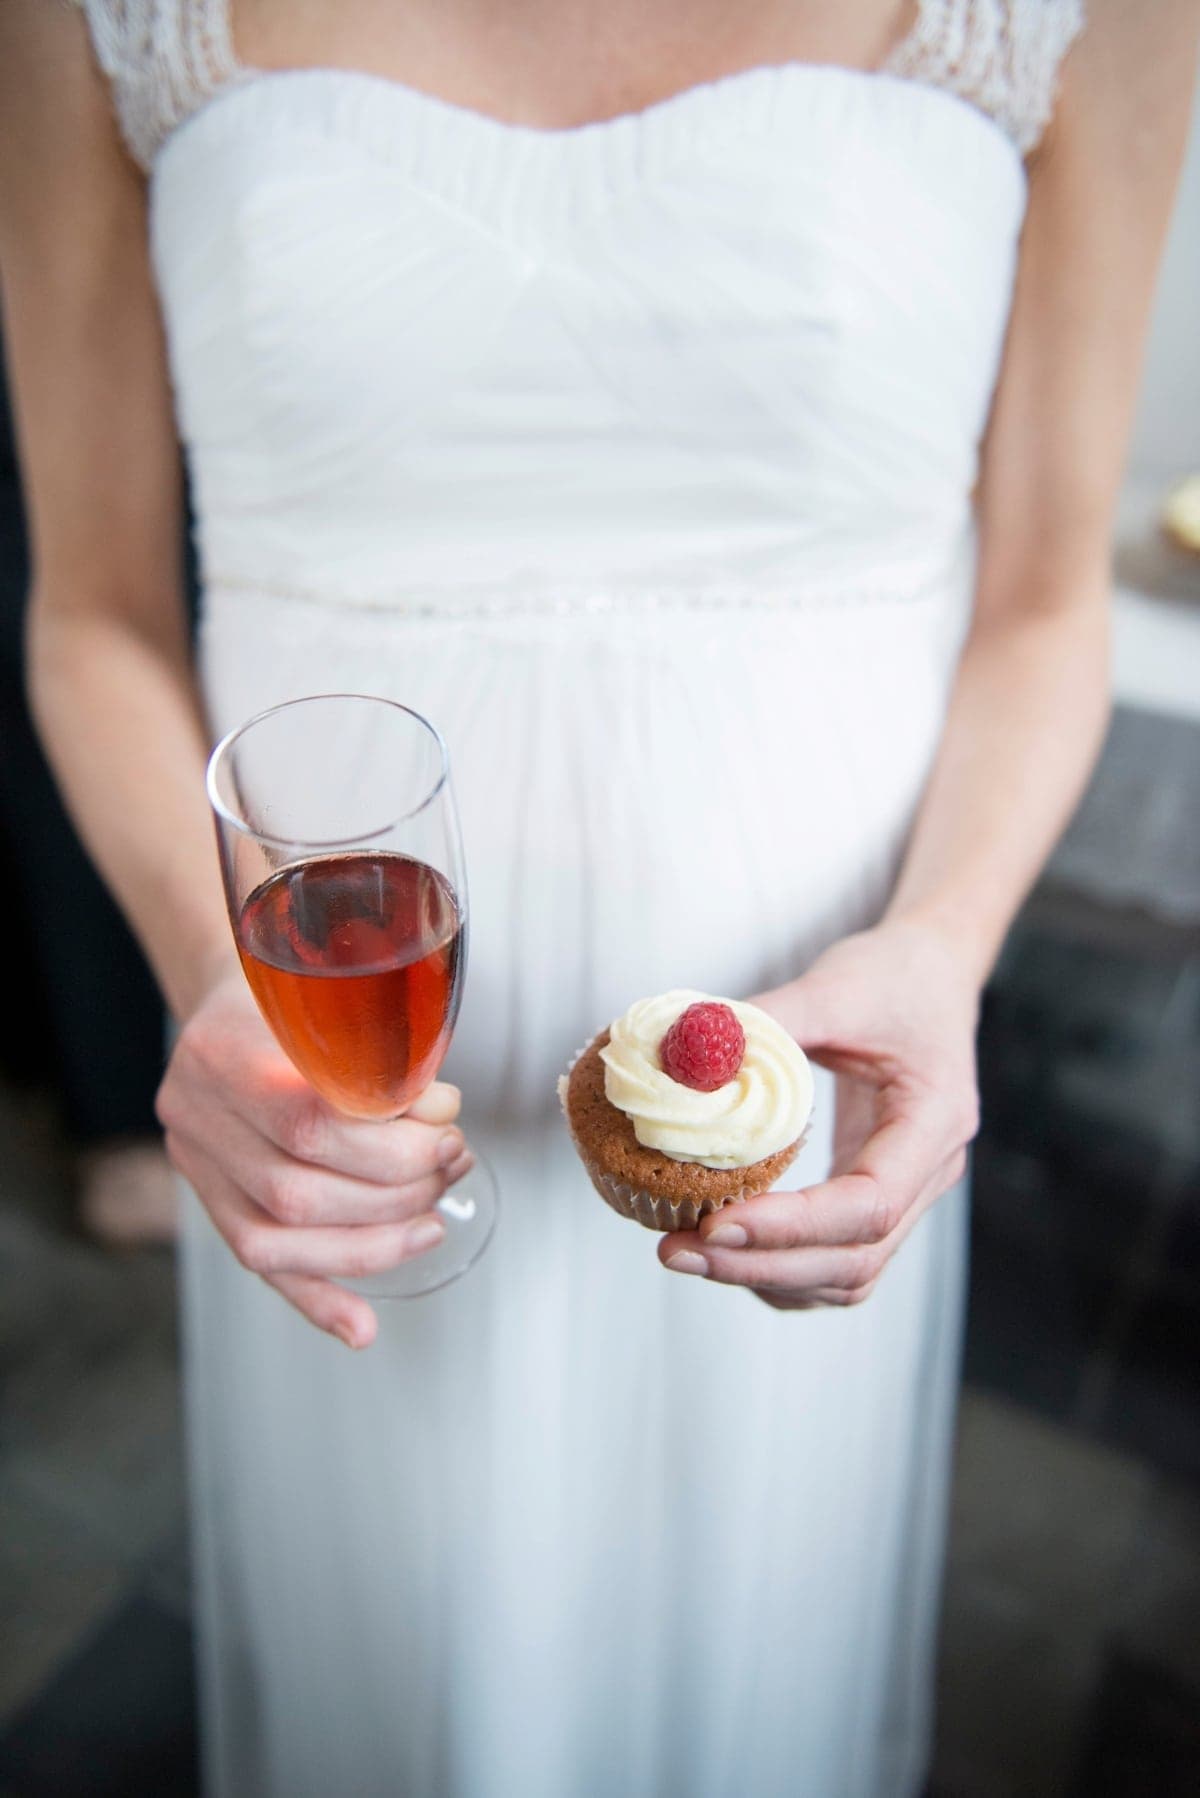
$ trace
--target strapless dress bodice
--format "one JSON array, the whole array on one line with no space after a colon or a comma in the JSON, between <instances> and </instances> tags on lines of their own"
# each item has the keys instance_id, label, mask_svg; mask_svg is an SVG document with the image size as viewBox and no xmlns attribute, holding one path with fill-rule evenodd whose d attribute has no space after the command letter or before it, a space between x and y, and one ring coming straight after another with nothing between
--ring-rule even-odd
<instances>
[{"instance_id":1,"label":"strapless dress bodice","mask_svg":"<svg viewBox=\"0 0 1200 1798\"><path fill-rule=\"evenodd\" d=\"M505 125L374 76L321 69L255 76L225 90L174 130L153 164L150 223L181 427L191 465L203 576L211 588L269 590L360 606L450 605L461 594L676 590L805 596L905 592L941 579L968 532L977 458L1003 343L1027 184L1019 151L994 122L948 92L884 75L789 64L735 74L630 116L566 132Z\"/></svg>"}]
</instances>

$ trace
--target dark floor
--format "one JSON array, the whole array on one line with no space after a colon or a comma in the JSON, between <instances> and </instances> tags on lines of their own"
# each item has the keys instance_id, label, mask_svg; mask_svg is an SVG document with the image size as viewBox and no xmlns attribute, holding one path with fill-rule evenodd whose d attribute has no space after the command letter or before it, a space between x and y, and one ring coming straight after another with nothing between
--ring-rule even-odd
<instances>
[{"instance_id":1,"label":"dark floor","mask_svg":"<svg viewBox=\"0 0 1200 1798\"><path fill-rule=\"evenodd\" d=\"M1165 1798L1200 1793L1200 1095L1200 946L1183 931L1092 932L1049 894L1033 906L1013 938L989 998L981 1049L986 1123L977 1153L972 1308L945 1611L934 1798ZM71 1235L57 1122L46 1102L0 1089L0 1248L6 1272L0 1359L4 1388L0 1454L0 1798L171 1798L197 1790L171 1262L164 1256L108 1259Z\"/></svg>"},{"instance_id":2,"label":"dark floor","mask_svg":"<svg viewBox=\"0 0 1200 1798\"><path fill-rule=\"evenodd\" d=\"M985 1122L975 1157L970 1321L942 1650L935 1798L1169 1798L1200 1793L1200 1250L1200 935L1082 906L1044 889L1015 931L988 996L980 1047Z\"/></svg>"}]
</instances>

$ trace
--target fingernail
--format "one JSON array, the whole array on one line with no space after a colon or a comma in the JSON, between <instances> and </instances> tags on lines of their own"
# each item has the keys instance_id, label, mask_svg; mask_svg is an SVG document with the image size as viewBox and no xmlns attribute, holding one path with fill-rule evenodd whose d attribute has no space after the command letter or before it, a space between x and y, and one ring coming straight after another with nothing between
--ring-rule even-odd
<instances>
[{"instance_id":1,"label":"fingernail","mask_svg":"<svg viewBox=\"0 0 1200 1798\"><path fill-rule=\"evenodd\" d=\"M428 1218L419 1221L412 1226L408 1235L408 1246L416 1252L422 1252L431 1249L443 1240L445 1233L444 1225L438 1219Z\"/></svg>"},{"instance_id":2,"label":"fingernail","mask_svg":"<svg viewBox=\"0 0 1200 1798\"><path fill-rule=\"evenodd\" d=\"M746 1231L742 1226L731 1223L723 1223L707 1233L705 1239L707 1243L717 1246L731 1248L741 1248L746 1246L749 1239Z\"/></svg>"},{"instance_id":3,"label":"fingernail","mask_svg":"<svg viewBox=\"0 0 1200 1798\"><path fill-rule=\"evenodd\" d=\"M357 1349L357 1341L352 1327L348 1324L336 1325L336 1333L338 1337L349 1349L353 1350Z\"/></svg>"},{"instance_id":4,"label":"fingernail","mask_svg":"<svg viewBox=\"0 0 1200 1798\"><path fill-rule=\"evenodd\" d=\"M437 1153L438 1167L448 1168L462 1152L464 1147L464 1139L460 1130L452 1129L444 1134L440 1140Z\"/></svg>"},{"instance_id":5,"label":"fingernail","mask_svg":"<svg viewBox=\"0 0 1200 1798\"><path fill-rule=\"evenodd\" d=\"M707 1261L703 1255L690 1251L679 1251L666 1261L665 1266L670 1270L679 1273L706 1276L709 1270Z\"/></svg>"}]
</instances>

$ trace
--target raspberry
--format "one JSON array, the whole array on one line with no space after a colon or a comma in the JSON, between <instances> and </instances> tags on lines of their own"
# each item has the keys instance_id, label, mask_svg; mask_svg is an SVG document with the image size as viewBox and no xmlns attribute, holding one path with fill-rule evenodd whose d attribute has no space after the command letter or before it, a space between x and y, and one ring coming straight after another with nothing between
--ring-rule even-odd
<instances>
[{"instance_id":1,"label":"raspberry","mask_svg":"<svg viewBox=\"0 0 1200 1798\"><path fill-rule=\"evenodd\" d=\"M663 1036L659 1050L662 1067L673 1080L692 1089L707 1092L716 1090L734 1078L741 1066L745 1050L745 1035L741 1024L729 1006L719 1002L701 1001L688 1006Z\"/></svg>"}]
</instances>

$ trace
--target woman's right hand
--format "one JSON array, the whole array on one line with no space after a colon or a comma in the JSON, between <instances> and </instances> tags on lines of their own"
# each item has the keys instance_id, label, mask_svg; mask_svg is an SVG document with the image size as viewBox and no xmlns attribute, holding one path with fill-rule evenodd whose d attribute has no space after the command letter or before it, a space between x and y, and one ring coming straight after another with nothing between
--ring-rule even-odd
<instances>
[{"instance_id":1,"label":"woman's right hand","mask_svg":"<svg viewBox=\"0 0 1200 1798\"><path fill-rule=\"evenodd\" d=\"M259 1275L311 1322L354 1348L366 1347L376 1335L376 1317L368 1302L336 1281L383 1270L436 1246L445 1229L433 1209L447 1188L469 1170L473 1160L455 1123L461 1103L456 1087L434 1082L402 1119L380 1123L345 1118L314 1093L278 1047L238 971L211 988L181 1032L158 1094L157 1109L171 1162L194 1188L226 1243L245 1268Z\"/></svg>"}]
</instances>

